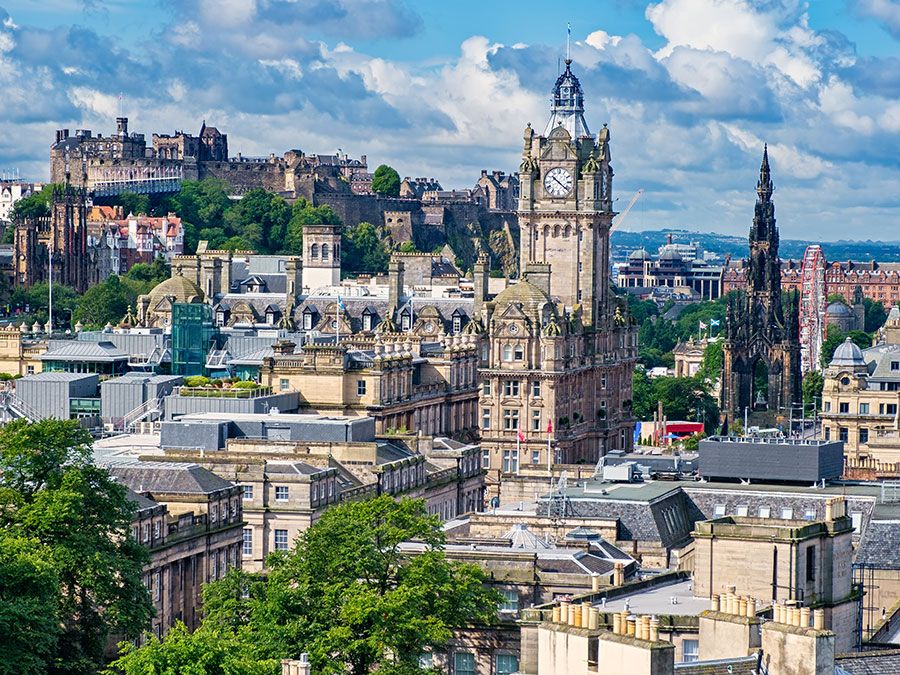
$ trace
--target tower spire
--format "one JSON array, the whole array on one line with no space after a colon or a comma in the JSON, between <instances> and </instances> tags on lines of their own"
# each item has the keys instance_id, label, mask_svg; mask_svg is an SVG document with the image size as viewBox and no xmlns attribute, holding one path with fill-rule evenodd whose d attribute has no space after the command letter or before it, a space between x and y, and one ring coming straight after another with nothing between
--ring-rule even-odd
<instances>
[{"instance_id":1,"label":"tower spire","mask_svg":"<svg viewBox=\"0 0 900 675\"><path fill-rule=\"evenodd\" d=\"M567 23L567 27L566 50L566 63L567 65L571 64L570 48L571 30L571 23Z\"/></svg>"},{"instance_id":2,"label":"tower spire","mask_svg":"<svg viewBox=\"0 0 900 675\"><path fill-rule=\"evenodd\" d=\"M767 148L767 144L765 144L763 157L760 169L760 176L757 187L758 198L761 203L765 203L770 201L774 188L771 178Z\"/></svg>"}]
</instances>

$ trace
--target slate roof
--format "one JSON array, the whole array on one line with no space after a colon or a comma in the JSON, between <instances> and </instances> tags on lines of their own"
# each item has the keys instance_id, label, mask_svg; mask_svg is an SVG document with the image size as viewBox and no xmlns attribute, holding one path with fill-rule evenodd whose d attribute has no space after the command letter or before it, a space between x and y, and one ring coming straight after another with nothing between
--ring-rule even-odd
<instances>
[{"instance_id":1,"label":"slate roof","mask_svg":"<svg viewBox=\"0 0 900 675\"><path fill-rule=\"evenodd\" d=\"M133 462L117 464L114 459L106 465L112 475L120 482L130 488L139 492L162 493L205 494L232 487L232 483L193 463L158 462Z\"/></svg>"},{"instance_id":2,"label":"slate roof","mask_svg":"<svg viewBox=\"0 0 900 675\"><path fill-rule=\"evenodd\" d=\"M900 649L891 651L867 652L835 656L835 675L895 675L900 672Z\"/></svg>"},{"instance_id":3,"label":"slate roof","mask_svg":"<svg viewBox=\"0 0 900 675\"><path fill-rule=\"evenodd\" d=\"M96 362L111 363L119 361L127 361L129 355L115 346L112 342L108 341L91 342L87 341L72 340L66 344L52 347L38 357L41 361L53 361L60 360L74 362Z\"/></svg>"},{"instance_id":4,"label":"slate roof","mask_svg":"<svg viewBox=\"0 0 900 675\"><path fill-rule=\"evenodd\" d=\"M134 504L138 512L145 510L152 509L160 506L160 503L153 500L127 487L126 490L126 500Z\"/></svg>"},{"instance_id":5,"label":"slate roof","mask_svg":"<svg viewBox=\"0 0 900 675\"><path fill-rule=\"evenodd\" d=\"M865 529L857 553L857 563L871 565L878 569L887 569L900 570L900 521L878 521L872 520ZM900 672L899 667L896 672Z\"/></svg>"},{"instance_id":6,"label":"slate roof","mask_svg":"<svg viewBox=\"0 0 900 675\"><path fill-rule=\"evenodd\" d=\"M288 475L292 474L301 475L310 475L322 472L325 468L318 468L304 462L267 461L266 466L266 473L271 474L279 474Z\"/></svg>"}]
</instances>

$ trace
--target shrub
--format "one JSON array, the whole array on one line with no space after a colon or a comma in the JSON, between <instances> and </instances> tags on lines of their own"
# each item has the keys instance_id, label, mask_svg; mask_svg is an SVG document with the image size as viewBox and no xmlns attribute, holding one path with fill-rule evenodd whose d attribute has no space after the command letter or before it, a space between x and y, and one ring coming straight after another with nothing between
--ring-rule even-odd
<instances>
[{"instance_id":1,"label":"shrub","mask_svg":"<svg viewBox=\"0 0 900 675\"><path fill-rule=\"evenodd\" d=\"M184 381L185 386L192 387L200 387L208 385L210 383L210 379L204 376L198 375L186 377Z\"/></svg>"}]
</instances>

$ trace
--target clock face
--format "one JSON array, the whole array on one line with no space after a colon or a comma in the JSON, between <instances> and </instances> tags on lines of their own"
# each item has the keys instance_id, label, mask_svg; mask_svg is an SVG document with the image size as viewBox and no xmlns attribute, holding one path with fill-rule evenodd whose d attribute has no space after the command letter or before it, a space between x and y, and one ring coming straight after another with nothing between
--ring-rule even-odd
<instances>
[{"instance_id":1,"label":"clock face","mask_svg":"<svg viewBox=\"0 0 900 675\"><path fill-rule=\"evenodd\" d=\"M572 175L565 169L561 167L557 167L548 171L544 179L544 187L549 194L554 197L562 197L566 195L571 191L573 182Z\"/></svg>"}]
</instances>

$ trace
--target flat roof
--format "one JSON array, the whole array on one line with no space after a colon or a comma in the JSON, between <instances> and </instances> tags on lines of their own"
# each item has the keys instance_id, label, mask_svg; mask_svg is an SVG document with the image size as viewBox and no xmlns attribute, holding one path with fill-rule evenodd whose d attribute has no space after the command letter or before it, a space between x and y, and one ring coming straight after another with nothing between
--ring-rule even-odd
<instances>
[{"instance_id":1,"label":"flat roof","mask_svg":"<svg viewBox=\"0 0 900 675\"><path fill-rule=\"evenodd\" d=\"M599 604L601 611L610 612L619 612L624 610L626 599L628 603L628 611L638 614L694 616L710 607L710 602L708 598L695 598L692 591L693 581L688 579L668 584L637 591L631 594L619 596L608 600L605 605Z\"/></svg>"},{"instance_id":2,"label":"flat roof","mask_svg":"<svg viewBox=\"0 0 900 675\"><path fill-rule=\"evenodd\" d=\"M304 414L290 413L236 413L214 412L203 412L180 415L175 422L196 421L240 421L249 422L261 420L289 423L310 423L345 426L349 423L359 422L372 419L366 416L355 417L345 416L332 416L315 413Z\"/></svg>"},{"instance_id":3,"label":"flat roof","mask_svg":"<svg viewBox=\"0 0 900 675\"><path fill-rule=\"evenodd\" d=\"M50 371L27 375L15 381L17 382L44 381L69 382L95 378L99 378L97 373L74 373L59 371Z\"/></svg>"}]
</instances>

